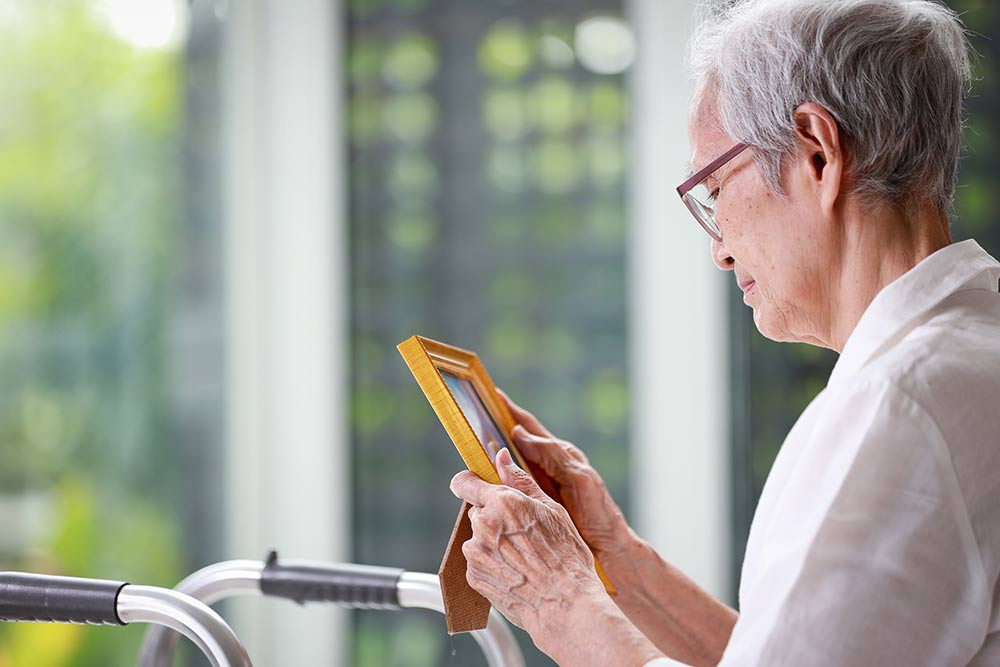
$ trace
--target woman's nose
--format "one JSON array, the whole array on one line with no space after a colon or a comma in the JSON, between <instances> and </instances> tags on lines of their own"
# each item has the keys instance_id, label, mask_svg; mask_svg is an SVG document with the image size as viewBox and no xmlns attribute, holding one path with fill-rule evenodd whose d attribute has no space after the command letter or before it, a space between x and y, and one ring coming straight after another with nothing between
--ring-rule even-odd
<instances>
[{"instance_id":1,"label":"woman's nose","mask_svg":"<svg viewBox=\"0 0 1000 667\"><path fill-rule=\"evenodd\" d=\"M722 270L734 270L735 259L730 255L722 242L712 239L712 257L717 267Z\"/></svg>"}]
</instances>

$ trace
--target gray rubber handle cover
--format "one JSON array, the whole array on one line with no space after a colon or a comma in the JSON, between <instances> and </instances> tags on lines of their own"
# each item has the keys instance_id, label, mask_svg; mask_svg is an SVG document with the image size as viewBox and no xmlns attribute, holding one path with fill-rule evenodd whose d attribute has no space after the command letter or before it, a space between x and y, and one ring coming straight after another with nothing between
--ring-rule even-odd
<instances>
[{"instance_id":1,"label":"gray rubber handle cover","mask_svg":"<svg viewBox=\"0 0 1000 667\"><path fill-rule=\"evenodd\" d=\"M117 602L120 591L127 584L123 582L12 572L0 572L0 621L70 623L100 625L125 625L117 615Z\"/></svg>"},{"instance_id":2,"label":"gray rubber handle cover","mask_svg":"<svg viewBox=\"0 0 1000 667\"><path fill-rule=\"evenodd\" d=\"M397 586L403 569L350 565L285 565L278 562L277 553L272 551L269 555L261 577L260 590L265 595L289 599L301 604L307 602L329 602L355 608L397 608L399 604Z\"/></svg>"}]
</instances>

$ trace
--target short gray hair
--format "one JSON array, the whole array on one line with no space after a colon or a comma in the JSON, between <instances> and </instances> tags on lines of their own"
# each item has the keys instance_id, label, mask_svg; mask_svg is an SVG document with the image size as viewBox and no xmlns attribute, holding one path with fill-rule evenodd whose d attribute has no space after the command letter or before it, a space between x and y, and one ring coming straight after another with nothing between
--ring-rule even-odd
<instances>
[{"instance_id":1,"label":"short gray hair","mask_svg":"<svg viewBox=\"0 0 1000 667\"><path fill-rule=\"evenodd\" d=\"M971 82L970 51L965 31L956 13L932 0L710 0L702 5L701 19L690 44L688 61L696 80L696 96L713 89L717 94L719 119L726 133L755 148L755 160L770 190L782 194L782 164L796 147L793 112L802 102L815 102L827 110L838 124L855 193L866 201L878 201L905 208L917 202L936 204L940 212L947 215L953 202L963 130L963 103Z\"/></svg>"}]
</instances>

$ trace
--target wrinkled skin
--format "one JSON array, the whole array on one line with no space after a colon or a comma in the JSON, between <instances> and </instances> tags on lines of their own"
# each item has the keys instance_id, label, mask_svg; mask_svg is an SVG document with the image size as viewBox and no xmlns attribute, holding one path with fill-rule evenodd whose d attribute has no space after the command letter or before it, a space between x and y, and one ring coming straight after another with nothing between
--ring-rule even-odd
<instances>
[{"instance_id":1,"label":"wrinkled skin","mask_svg":"<svg viewBox=\"0 0 1000 667\"><path fill-rule=\"evenodd\" d=\"M565 509L546 496L526 473L513 465L509 452L504 448L496 459L505 485L489 485L471 473L460 473L451 485L456 493L473 503L470 515L474 536L463 545L463 552L468 562L467 577L470 584L490 599L515 624L529 630L544 624L544 615L568 612L576 598L602 594L602 586L595 573L593 556L574 526Z\"/></svg>"},{"instance_id":2,"label":"wrinkled skin","mask_svg":"<svg viewBox=\"0 0 1000 667\"><path fill-rule=\"evenodd\" d=\"M501 391L500 394L518 423L512 433L515 444L523 455L540 466L559 486L561 498L582 537L600 559L602 554L613 553L620 547L624 533L629 530L624 515L612 497L599 473L591 466L585 454L574 445L553 435L533 414L519 406Z\"/></svg>"},{"instance_id":3,"label":"wrinkled skin","mask_svg":"<svg viewBox=\"0 0 1000 667\"><path fill-rule=\"evenodd\" d=\"M473 504L470 515L474 536L463 545L468 582L512 622L529 632L538 647L563 664L607 664L628 656L639 665L660 653L627 619L608 596L597 574L590 546L608 548L617 530L629 530L619 509L582 452L569 443L555 438L530 414L501 394L519 423L513 437L523 455L542 466L561 486L561 493L570 511L547 496L530 476L514 464L507 448L501 450L495 462L503 485L489 484L467 470L456 475L450 485L455 495ZM613 628L619 629L617 642L609 644L605 638ZM569 511L582 518L592 517L575 525Z\"/></svg>"}]
</instances>

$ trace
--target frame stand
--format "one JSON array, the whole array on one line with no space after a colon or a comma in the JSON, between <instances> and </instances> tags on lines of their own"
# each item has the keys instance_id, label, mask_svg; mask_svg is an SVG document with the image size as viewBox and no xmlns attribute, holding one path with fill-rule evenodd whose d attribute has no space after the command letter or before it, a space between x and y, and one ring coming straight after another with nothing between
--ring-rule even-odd
<instances>
[{"instance_id":1,"label":"frame stand","mask_svg":"<svg viewBox=\"0 0 1000 667\"><path fill-rule=\"evenodd\" d=\"M453 634L485 629L488 621L491 607L490 602L468 584L466 576L467 562L461 547L473 534L468 512L471 506L468 502L463 503L439 570L440 585L443 599L448 633Z\"/></svg>"}]
</instances>

